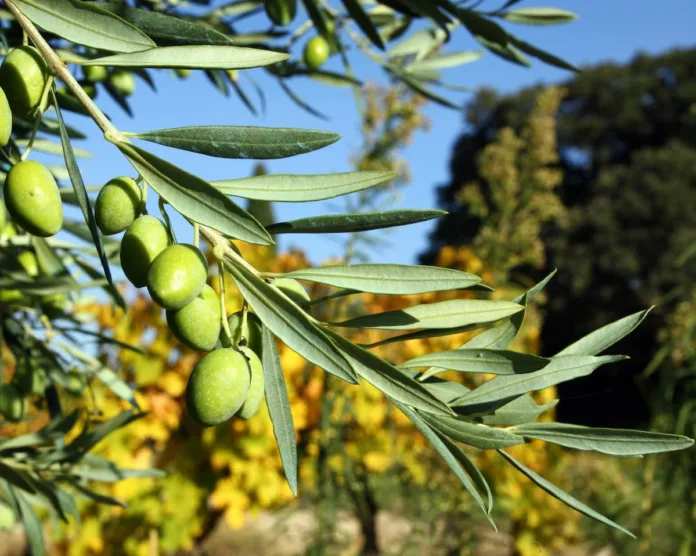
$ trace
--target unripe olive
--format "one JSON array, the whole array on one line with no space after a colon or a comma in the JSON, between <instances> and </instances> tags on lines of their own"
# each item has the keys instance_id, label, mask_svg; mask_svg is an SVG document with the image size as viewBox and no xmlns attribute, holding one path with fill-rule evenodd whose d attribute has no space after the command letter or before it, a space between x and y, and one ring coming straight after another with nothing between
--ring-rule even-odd
<instances>
[{"instance_id":1,"label":"unripe olive","mask_svg":"<svg viewBox=\"0 0 696 556\"><path fill-rule=\"evenodd\" d=\"M178 77L182 79L186 79L191 74L191 70L187 68L176 68L175 71Z\"/></svg>"},{"instance_id":2,"label":"unripe olive","mask_svg":"<svg viewBox=\"0 0 696 556\"><path fill-rule=\"evenodd\" d=\"M311 300L306 290L297 280L290 278L278 278L273 281L273 284L283 293L293 301L298 304L303 304Z\"/></svg>"},{"instance_id":3,"label":"unripe olive","mask_svg":"<svg viewBox=\"0 0 696 556\"><path fill-rule=\"evenodd\" d=\"M0 88L0 147L5 147L9 142L12 131L12 112L7 97L2 88Z\"/></svg>"},{"instance_id":4,"label":"unripe olive","mask_svg":"<svg viewBox=\"0 0 696 556\"><path fill-rule=\"evenodd\" d=\"M18 255L17 260L26 273L33 278L39 274L39 269L38 262L36 256L34 252L29 250L24 250Z\"/></svg>"},{"instance_id":5,"label":"unripe olive","mask_svg":"<svg viewBox=\"0 0 696 556\"><path fill-rule=\"evenodd\" d=\"M28 404L27 399L14 384L5 384L0 387L0 412L7 421L14 422L22 421L25 417L28 409Z\"/></svg>"},{"instance_id":6,"label":"unripe olive","mask_svg":"<svg viewBox=\"0 0 696 556\"><path fill-rule=\"evenodd\" d=\"M85 79L93 83L103 82L107 77L107 69L103 66L84 66L83 71Z\"/></svg>"},{"instance_id":7,"label":"unripe olive","mask_svg":"<svg viewBox=\"0 0 696 556\"><path fill-rule=\"evenodd\" d=\"M22 161L12 167L6 178L4 186L4 194L6 206L13 220L31 234L42 237L48 237L57 233L62 226L63 216L61 197L55 179L49 170L41 163L34 161Z\"/></svg>"},{"instance_id":8,"label":"unripe olive","mask_svg":"<svg viewBox=\"0 0 696 556\"><path fill-rule=\"evenodd\" d=\"M150 266L147 276L147 288L154 301L164 308L170 310L180 309L195 299L201 292L206 282L208 269L207 261L199 249L193 245L181 244L175 244L164 249L155 259Z\"/></svg>"},{"instance_id":9,"label":"unripe olive","mask_svg":"<svg viewBox=\"0 0 696 556\"><path fill-rule=\"evenodd\" d=\"M200 294L189 303L179 310L166 312L166 316L169 327L176 338L185 345L193 349L203 351L209 351L214 348L220 335L221 321L221 308L218 296L210 286L206 284Z\"/></svg>"},{"instance_id":10,"label":"unripe olive","mask_svg":"<svg viewBox=\"0 0 696 556\"><path fill-rule=\"evenodd\" d=\"M13 378L13 384L17 387L19 391L27 395L34 394L43 394L47 383L47 378L45 372L34 363L26 360L20 360Z\"/></svg>"},{"instance_id":11,"label":"unripe olive","mask_svg":"<svg viewBox=\"0 0 696 556\"><path fill-rule=\"evenodd\" d=\"M95 216L97 224L105 235L112 235L126 230L134 221L142 209L142 190L131 177L118 177L109 181L100 191L97 198L95 208Z\"/></svg>"},{"instance_id":12,"label":"unripe olive","mask_svg":"<svg viewBox=\"0 0 696 556\"><path fill-rule=\"evenodd\" d=\"M4 236L8 235L8 230L6 229L7 225L7 214L5 206L4 199L0 198L0 235Z\"/></svg>"},{"instance_id":13,"label":"unripe olive","mask_svg":"<svg viewBox=\"0 0 696 556\"><path fill-rule=\"evenodd\" d=\"M30 299L26 296L19 290L13 289L12 290L6 289L0 289L0 304L5 305L11 306L15 305L30 305L31 303Z\"/></svg>"},{"instance_id":14,"label":"unripe olive","mask_svg":"<svg viewBox=\"0 0 696 556\"><path fill-rule=\"evenodd\" d=\"M81 86L83 90L91 100L97 97L98 91L94 84L89 83L80 83Z\"/></svg>"},{"instance_id":15,"label":"unripe olive","mask_svg":"<svg viewBox=\"0 0 696 556\"><path fill-rule=\"evenodd\" d=\"M321 36L316 36L307 42L304 49L304 63L311 69L317 69L327 61L330 51L329 45L325 39Z\"/></svg>"},{"instance_id":16,"label":"unripe olive","mask_svg":"<svg viewBox=\"0 0 696 556\"><path fill-rule=\"evenodd\" d=\"M115 90L122 95L126 97L131 95L135 89L135 80L132 74L125 70L114 70L109 77L109 81Z\"/></svg>"},{"instance_id":17,"label":"unripe olive","mask_svg":"<svg viewBox=\"0 0 696 556\"><path fill-rule=\"evenodd\" d=\"M39 105L49 74L46 62L36 48L29 46L22 46L12 50L5 58L0 69L0 84L6 95L13 113L24 118L28 117L35 108Z\"/></svg>"},{"instance_id":18,"label":"unripe olive","mask_svg":"<svg viewBox=\"0 0 696 556\"><path fill-rule=\"evenodd\" d=\"M15 513L10 506L3 502L0 502L0 531L6 531L10 529L15 525L16 521L16 517Z\"/></svg>"},{"instance_id":19,"label":"unripe olive","mask_svg":"<svg viewBox=\"0 0 696 556\"><path fill-rule=\"evenodd\" d=\"M164 224L155 217L148 215L138 217L129 227L124 235L121 243L120 258L122 268L129 281L136 287L146 286L148 270L152 262L169 244L169 234Z\"/></svg>"},{"instance_id":20,"label":"unripe olive","mask_svg":"<svg viewBox=\"0 0 696 556\"><path fill-rule=\"evenodd\" d=\"M240 349L248 361L251 374L251 378L249 390L246 399L236 415L245 419L249 419L255 415L259 409L264 398L265 387L263 369L261 361L256 353L247 347L241 347Z\"/></svg>"},{"instance_id":21,"label":"unripe olive","mask_svg":"<svg viewBox=\"0 0 696 556\"><path fill-rule=\"evenodd\" d=\"M297 8L297 0L265 0L264 4L266 13L271 21L277 25L281 26L285 26L291 23L295 19Z\"/></svg>"},{"instance_id":22,"label":"unripe olive","mask_svg":"<svg viewBox=\"0 0 696 556\"><path fill-rule=\"evenodd\" d=\"M66 392L74 396L80 396L84 389L85 384L85 380L83 374L77 371L73 370L69 371L65 377L64 388Z\"/></svg>"},{"instance_id":23,"label":"unripe olive","mask_svg":"<svg viewBox=\"0 0 696 556\"><path fill-rule=\"evenodd\" d=\"M238 344L243 340L245 345L258 354L261 354L262 344L262 335L261 322L255 314L251 313L247 313L246 325L242 330L242 311L239 311L229 316L228 321L229 328L231 332L233 341ZM220 336L220 340L223 346L228 347L232 347L224 331Z\"/></svg>"},{"instance_id":24,"label":"unripe olive","mask_svg":"<svg viewBox=\"0 0 696 556\"><path fill-rule=\"evenodd\" d=\"M251 378L249 365L244 355L233 348L224 348L209 353L197 364L189 378L186 391L186 400L188 413L194 421L203 426L213 426L228 420L238 411L244 402L249 391Z\"/></svg>"}]
</instances>

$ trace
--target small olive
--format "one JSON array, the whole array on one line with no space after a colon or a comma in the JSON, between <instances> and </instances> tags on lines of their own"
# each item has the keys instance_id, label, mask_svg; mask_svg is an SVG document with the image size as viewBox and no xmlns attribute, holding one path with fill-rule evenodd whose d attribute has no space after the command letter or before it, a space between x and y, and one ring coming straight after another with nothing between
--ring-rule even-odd
<instances>
[{"instance_id":1,"label":"small olive","mask_svg":"<svg viewBox=\"0 0 696 556\"><path fill-rule=\"evenodd\" d=\"M249 391L251 378L249 365L244 355L233 348L224 348L209 353L199 362L190 375L186 390L186 401L188 413L194 421L203 426L213 426L228 420L238 411L244 402Z\"/></svg>"},{"instance_id":2,"label":"small olive","mask_svg":"<svg viewBox=\"0 0 696 556\"><path fill-rule=\"evenodd\" d=\"M121 243L120 258L122 268L126 276L131 283L139 288L146 285L148 270L152 262L169 244L169 234L164 224L155 217L148 215L139 217L129 226L124 235Z\"/></svg>"},{"instance_id":3,"label":"small olive","mask_svg":"<svg viewBox=\"0 0 696 556\"><path fill-rule=\"evenodd\" d=\"M238 345L246 345L260 356L262 347L262 333L261 322L255 314L251 313L247 313L246 327L242 328L242 311L239 311L229 316L228 321L229 328L232 336L232 340ZM223 330L220 336L220 340L223 346L228 347L232 347Z\"/></svg>"},{"instance_id":4,"label":"small olive","mask_svg":"<svg viewBox=\"0 0 696 556\"><path fill-rule=\"evenodd\" d=\"M294 20L297 10L297 0L265 0L264 4L265 10L270 20L277 25L282 26L287 26Z\"/></svg>"},{"instance_id":5,"label":"small olive","mask_svg":"<svg viewBox=\"0 0 696 556\"><path fill-rule=\"evenodd\" d=\"M83 374L75 370L71 370L66 374L64 382L64 388L66 392L74 396L80 396L83 392L85 384L85 380Z\"/></svg>"},{"instance_id":6,"label":"small olive","mask_svg":"<svg viewBox=\"0 0 696 556\"><path fill-rule=\"evenodd\" d=\"M34 252L30 250L24 250L18 255L17 260L18 262L27 274L32 277L36 277L39 273L39 267L37 258Z\"/></svg>"},{"instance_id":7,"label":"small olive","mask_svg":"<svg viewBox=\"0 0 696 556\"><path fill-rule=\"evenodd\" d=\"M185 79L190 76L191 72L191 69L185 68L177 68L175 71L178 77L182 79Z\"/></svg>"},{"instance_id":8,"label":"small olive","mask_svg":"<svg viewBox=\"0 0 696 556\"><path fill-rule=\"evenodd\" d=\"M40 103L49 74L47 65L40 53L36 48L29 46L22 46L12 50L5 58L0 69L0 84L6 95L13 112L18 116L25 118L30 116L32 112Z\"/></svg>"},{"instance_id":9,"label":"small olive","mask_svg":"<svg viewBox=\"0 0 696 556\"><path fill-rule=\"evenodd\" d=\"M130 96L135 91L135 80L132 74L125 70L114 70L109 77L109 82L116 91L125 97Z\"/></svg>"},{"instance_id":10,"label":"small olive","mask_svg":"<svg viewBox=\"0 0 696 556\"><path fill-rule=\"evenodd\" d=\"M141 211L142 207L142 190L131 177L118 177L109 181L100 191L97 197L95 208L95 216L98 226L105 235L112 235L126 230L134 221Z\"/></svg>"},{"instance_id":11,"label":"small olive","mask_svg":"<svg viewBox=\"0 0 696 556\"><path fill-rule=\"evenodd\" d=\"M201 351L209 351L214 348L220 335L221 321L221 308L218 296L210 286L206 284L200 294L189 303L177 311L166 311L166 317L170 330L179 341L190 348Z\"/></svg>"},{"instance_id":12,"label":"small olive","mask_svg":"<svg viewBox=\"0 0 696 556\"><path fill-rule=\"evenodd\" d=\"M93 83L101 82L106 80L107 76L107 69L103 66L83 66L83 71L85 79Z\"/></svg>"},{"instance_id":13,"label":"small olive","mask_svg":"<svg viewBox=\"0 0 696 556\"><path fill-rule=\"evenodd\" d=\"M9 531L15 524L17 522L17 518L14 511L9 505L4 502L0 502L0 531Z\"/></svg>"},{"instance_id":14,"label":"small olive","mask_svg":"<svg viewBox=\"0 0 696 556\"><path fill-rule=\"evenodd\" d=\"M23 393L27 395L34 394L43 394L47 383L47 378L45 372L35 363L22 358L18 363L16 371L13 380L13 384Z\"/></svg>"},{"instance_id":15,"label":"small olive","mask_svg":"<svg viewBox=\"0 0 696 556\"><path fill-rule=\"evenodd\" d=\"M181 244L175 244L164 249L155 259L150 266L147 276L147 287L152 299L162 307L169 310L176 310L185 306L200 294L206 282L208 269L207 261L199 249L193 245Z\"/></svg>"},{"instance_id":16,"label":"small olive","mask_svg":"<svg viewBox=\"0 0 696 556\"><path fill-rule=\"evenodd\" d=\"M317 69L326 62L329 56L330 50L328 42L321 36L316 36L307 42L304 49L304 63L311 69Z\"/></svg>"},{"instance_id":17,"label":"small olive","mask_svg":"<svg viewBox=\"0 0 696 556\"><path fill-rule=\"evenodd\" d=\"M41 163L34 161L23 161L14 165L10 170L5 180L4 189L5 202L9 213L14 221L31 234L42 237L48 237L57 233L62 226L63 214L61 198L55 179L49 170Z\"/></svg>"},{"instance_id":18,"label":"small olive","mask_svg":"<svg viewBox=\"0 0 696 556\"><path fill-rule=\"evenodd\" d=\"M240 349L248 361L251 374L251 378L249 390L246 399L236 415L245 419L249 419L255 415L259 409L264 399L265 386L263 369L261 361L256 353L248 347L241 347Z\"/></svg>"},{"instance_id":19,"label":"small olive","mask_svg":"<svg viewBox=\"0 0 696 556\"><path fill-rule=\"evenodd\" d=\"M280 291L297 304L303 304L309 302L311 300L306 290L297 280L290 278L278 278L273 281L273 283Z\"/></svg>"},{"instance_id":20,"label":"small olive","mask_svg":"<svg viewBox=\"0 0 696 556\"><path fill-rule=\"evenodd\" d=\"M20 422L25 418L28 408L28 403L27 399L14 384L5 384L0 387L0 412L8 422Z\"/></svg>"},{"instance_id":21,"label":"small olive","mask_svg":"<svg viewBox=\"0 0 696 556\"><path fill-rule=\"evenodd\" d=\"M0 147L5 147L9 142L12 131L12 112L7 97L2 88L0 88Z\"/></svg>"}]
</instances>

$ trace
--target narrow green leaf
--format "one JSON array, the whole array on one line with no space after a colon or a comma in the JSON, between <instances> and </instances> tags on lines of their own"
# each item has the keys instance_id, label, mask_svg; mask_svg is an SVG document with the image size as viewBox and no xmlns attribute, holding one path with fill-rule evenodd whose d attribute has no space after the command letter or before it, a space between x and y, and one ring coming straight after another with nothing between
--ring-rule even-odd
<instances>
[{"instance_id":1,"label":"narrow green leaf","mask_svg":"<svg viewBox=\"0 0 696 556\"><path fill-rule=\"evenodd\" d=\"M367 14L361 4L358 0L342 0L342 2L350 16L375 46L383 50L385 47L381 37Z\"/></svg>"},{"instance_id":2,"label":"narrow green leaf","mask_svg":"<svg viewBox=\"0 0 696 556\"><path fill-rule=\"evenodd\" d=\"M331 330L326 330L329 336L341 352L350 363L357 374L394 400L429 413L434 413L438 415L452 415L453 411L449 407L427 391L421 384L386 361L366 350L358 346Z\"/></svg>"},{"instance_id":3,"label":"narrow green leaf","mask_svg":"<svg viewBox=\"0 0 696 556\"><path fill-rule=\"evenodd\" d=\"M73 480L72 484L78 491L88 498L98 503L103 504L117 506L127 509L128 507L126 503L116 498L98 493Z\"/></svg>"},{"instance_id":4,"label":"narrow green leaf","mask_svg":"<svg viewBox=\"0 0 696 556\"><path fill-rule=\"evenodd\" d=\"M419 61L410 64L405 68L409 73L414 72L437 70L449 68L473 62L483 57L483 51L463 51L435 56L431 56Z\"/></svg>"},{"instance_id":5,"label":"narrow green leaf","mask_svg":"<svg viewBox=\"0 0 696 556\"><path fill-rule=\"evenodd\" d=\"M408 295L468 288L481 282L478 276L453 269L437 267L391 264L359 264L355 265L334 265L303 269L285 273L283 276L325 284L336 287L373 293L400 295Z\"/></svg>"},{"instance_id":6,"label":"narrow green leaf","mask_svg":"<svg viewBox=\"0 0 696 556\"><path fill-rule=\"evenodd\" d=\"M496 409L489 415L484 415L481 420L484 424L491 425L499 425L510 426L533 422L543 413L557 406L558 400L554 400L543 405L538 405L530 395L523 395Z\"/></svg>"},{"instance_id":7,"label":"narrow green leaf","mask_svg":"<svg viewBox=\"0 0 696 556\"><path fill-rule=\"evenodd\" d=\"M576 66L550 53L532 45L516 37L511 35L510 38L511 43L522 51L550 65L563 69L576 72L581 71Z\"/></svg>"},{"instance_id":8,"label":"narrow green leaf","mask_svg":"<svg viewBox=\"0 0 696 556\"><path fill-rule=\"evenodd\" d=\"M350 383L357 384L358 380L353 369L321 329L314 325L300 308L277 289L243 268L232 264L225 264L245 300L248 302L265 326L288 346L309 361Z\"/></svg>"},{"instance_id":9,"label":"narrow green leaf","mask_svg":"<svg viewBox=\"0 0 696 556\"><path fill-rule=\"evenodd\" d=\"M287 96L299 107L303 110L316 117L325 121L330 119L329 117L315 108L309 103L304 100L287 85L286 80L280 78L276 80L280 87Z\"/></svg>"},{"instance_id":10,"label":"narrow green leaf","mask_svg":"<svg viewBox=\"0 0 696 556\"><path fill-rule=\"evenodd\" d=\"M458 454L453 453L452 449L455 445L448 439L435 432L423 419L417 412L403 404L394 402L398 409L402 411L430 443L455 474L462 484L471 495L476 503L494 528L496 527L484 502L474 484L469 477L464 471L458 460Z\"/></svg>"},{"instance_id":11,"label":"narrow green leaf","mask_svg":"<svg viewBox=\"0 0 696 556\"><path fill-rule=\"evenodd\" d=\"M471 300L451 300L409 307L404 309L362 316L334 324L338 326L357 328L370 328L390 330L444 329L479 324L483 324L505 318L522 310L522 306L515 303L503 301Z\"/></svg>"},{"instance_id":12,"label":"narrow green leaf","mask_svg":"<svg viewBox=\"0 0 696 556\"><path fill-rule=\"evenodd\" d=\"M20 513L31 552L32 556L45 556L45 551L42 524L40 519L27 499L21 494L12 489L12 494L18 504Z\"/></svg>"},{"instance_id":13,"label":"narrow green leaf","mask_svg":"<svg viewBox=\"0 0 696 556\"><path fill-rule=\"evenodd\" d=\"M525 424L515 427L514 432L528 438L534 438L580 450L594 451L615 456L636 456L680 450L692 447L695 441L685 436L636 430L596 428L553 422L542 422Z\"/></svg>"},{"instance_id":14,"label":"narrow green leaf","mask_svg":"<svg viewBox=\"0 0 696 556\"><path fill-rule=\"evenodd\" d=\"M270 65L286 60L289 54L247 47L203 45L193 45L191 46L172 46L153 48L141 51L96 58L82 63L83 66L97 65L115 67L181 68L196 69L219 69L223 70L252 68Z\"/></svg>"},{"instance_id":15,"label":"narrow green leaf","mask_svg":"<svg viewBox=\"0 0 696 556\"><path fill-rule=\"evenodd\" d=\"M451 439L483 450L504 448L525 443L524 438L506 430L490 427L482 424L474 423L452 417L421 415L424 420L433 428Z\"/></svg>"},{"instance_id":16,"label":"narrow green leaf","mask_svg":"<svg viewBox=\"0 0 696 556\"><path fill-rule=\"evenodd\" d=\"M570 345L557 354L557 356L576 355L596 355L604 351L629 334L644 320L653 307L651 307L645 310L635 313L604 326L592 332L586 336Z\"/></svg>"},{"instance_id":17,"label":"narrow green leaf","mask_svg":"<svg viewBox=\"0 0 696 556\"><path fill-rule=\"evenodd\" d=\"M157 157L142 149L126 143L118 143L118 147L148 184L178 212L194 221L215 229L228 236L252 243L264 245L274 244L272 239L254 217L206 182Z\"/></svg>"},{"instance_id":18,"label":"narrow green leaf","mask_svg":"<svg viewBox=\"0 0 696 556\"><path fill-rule=\"evenodd\" d=\"M113 52L134 52L154 47L155 43L145 34L137 28L92 2L83 2L79 0L14 0L14 4L33 22L48 32L53 33L73 43Z\"/></svg>"},{"instance_id":19,"label":"narrow green leaf","mask_svg":"<svg viewBox=\"0 0 696 556\"><path fill-rule=\"evenodd\" d=\"M541 370L523 375L497 376L481 385L454 402L453 407L461 407L474 408L488 405L513 398L532 391L541 390L575 378L588 375L602 365L627 359L625 356L563 356L555 358Z\"/></svg>"},{"instance_id":20,"label":"narrow green leaf","mask_svg":"<svg viewBox=\"0 0 696 556\"><path fill-rule=\"evenodd\" d=\"M9 484L21 489L30 493L36 493L36 487L34 482L27 472L21 469L16 469L0 462L0 477Z\"/></svg>"},{"instance_id":21,"label":"narrow green leaf","mask_svg":"<svg viewBox=\"0 0 696 556\"><path fill-rule=\"evenodd\" d=\"M447 38L447 33L441 29L434 29L433 28L420 30L397 44L389 50L388 54L389 58L396 58L411 55L415 55L416 59L421 59L427 54L442 44Z\"/></svg>"},{"instance_id":22,"label":"narrow green leaf","mask_svg":"<svg viewBox=\"0 0 696 556\"><path fill-rule=\"evenodd\" d=\"M526 8L521 8L503 13L500 17L510 22L529 25L554 25L562 23L567 23L577 19L577 14L569 11L552 7L528 7Z\"/></svg>"},{"instance_id":23,"label":"narrow green leaf","mask_svg":"<svg viewBox=\"0 0 696 556\"><path fill-rule=\"evenodd\" d=\"M136 413L132 410L122 411L122 412L108 420L94 427L90 430L82 433L66 447L70 455L69 460L74 461L78 461L98 443L104 438L116 430L121 428L143 417L145 413Z\"/></svg>"},{"instance_id":24,"label":"narrow green leaf","mask_svg":"<svg viewBox=\"0 0 696 556\"><path fill-rule=\"evenodd\" d=\"M395 178L396 174L392 172L366 171L319 175L292 175L282 174L258 176L248 178L214 181L210 183L224 194L257 200L295 202L307 202L328 199L360 191L383 184Z\"/></svg>"},{"instance_id":25,"label":"narrow green leaf","mask_svg":"<svg viewBox=\"0 0 696 556\"><path fill-rule=\"evenodd\" d=\"M116 464L109 460L95 454L87 453L80 461L79 465L70 468L70 474L79 477L83 479L109 483L118 482L125 479L132 478L158 478L166 475L162 470L149 468L147 469L120 469Z\"/></svg>"},{"instance_id":26,"label":"narrow green leaf","mask_svg":"<svg viewBox=\"0 0 696 556\"><path fill-rule=\"evenodd\" d=\"M301 0L304 6L306 11L313 23L319 33L326 38L328 38L330 34L328 28L326 20L322 12L322 9L316 0Z\"/></svg>"},{"instance_id":27,"label":"narrow green leaf","mask_svg":"<svg viewBox=\"0 0 696 556\"><path fill-rule=\"evenodd\" d=\"M68 133L65 127L61 112L55 94L55 87L52 91L54 105L59 126L64 155L65 162L75 194L77 200L82 211L84 219L89 228L93 242L98 254L106 278L111 286L114 287L113 281L109 264L104 248L93 210L81 175Z\"/></svg>"},{"instance_id":28,"label":"narrow green leaf","mask_svg":"<svg viewBox=\"0 0 696 556\"><path fill-rule=\"evenodd\" d=\"M277 352L274 338L269 329L264 326L262 333L262 359L264 372L266 401L285 474L290 488L296 497L298 490L297 479L297 450L294 425L284 377Z\"/></svg>"},{"instance_id":29,"label":"narrow green leaf","mask_svg":"<svg viewBox=\"0 0 696 556\"><path fill-rule=\"evenodd\" d=\"M309 233L313 234L332 233L360 232L406 225L426 221L443 216L447 212L439 210L394 210L392 211L338 214L303 218L291 221L272 224L267 228L270 234L299 233Z\"/></svg>"},{"instance_id":30,"label":"narrow green leaf","mask_svg":"<svg viewBox=\"0 0 696 556\"><path fill-rule=\"evenodd\" d=\"M439 95L429 88L426 85L423 81L412 76L405 72L396 71L389 71L411 89L438 104L450 108L457 110L461 110L462 106L458 105Z\"/></svg>"},{"instance_id":31,"label":"narrow green leaf","mask_svg":"<svg viewBox=\"0 0 696 556\"><path fill-rule=\"evenodd\" d=\"M220 126L198 126L166 129L147 132L126 134L132 137L170 147L216 157L239 159L273 159L289 157L314 151L330 145L339 139L341 135L331 132L285 128L279 128Z\"/></svg>"},{"instance_id":32,"label":"narrow green leaf","mask_svg":"<svg viewBox=\"0 0 696 556\"><path fill-rule=\"evenodd\" d=\"M36 151L59 156L64 156L62 143L54 142L50 140L36 138L33 144L32 149ZM91 152L87 150L73 147L73 152L76 158L90 158L93 156ZM26 148L29 141L28 139L15 140L15 143L21 148ZM70 137L69 131L68 136ZM67 130L68 129L63 126Z\"/></svg>"},{"instance_id":33,"label":"narrow green leaf","mask_svg":"<svg viewBox=\"0 0 696 556\"><path fill-rule=\"evenodd\" d=\"M489 515L493 508L493 497L492 492L483 474L462 448L446 436L439 434L441 439L472 480L479 491L485 492L487 496L487 511Z\"/></svg>"},{"instance_id":34,"label":"narrow green leaf","mask_svg":"<svg viewBox=\"0 0 696 556\"><path fill-rule=\"evenodd\" d=\"M421 367L434 367L434 369L428 369L421 377L421 381L448 370L472 373L480 373L504 375L524 374L540 370L549 363L549 359L533 355L506 350L461 349L431 353L411 359L401 364L400 367L416 368Z\"/></svg>"},{"instance_id":35,"label":"narrow green leaf","mask_svg":"<svg viewBox=\"0 0 696 556\"><path fill-rule=\"evenodd\" d=\"M519 471L530 479L542 489L568 506L589 517L611 527L615 528L633 538L636 538L631 532L605 517L586 505L560 489L539 475L516 460L504 451L500 450L500 455Z\"/></svg>"},{"instance_id":36,"label":"narrow green leaf","mask_svg":"<svg viewBox=\"0 0 696 556\"><path fill-rule=\"evenodd\" d=\"M230 38L209 26L197 21L155 11L133 8L123 3L115 2L108 2L100 6L125 20L144 32L159 44L166 45L228 45L233 42Z\"/></svg>"},{"instance_id":37,"label":"narrow green leaf","mask_svg":"<svg viewBox=\"0 0 696 556\"><path fill-rule=\"evenodd\" d=\"M428 329L418 330L404 334L391 336L370 344L364 344L362 346L370 349L388 344L419 339L441 337L466 332L480 328L487 323L474 323L474 324L448 328Z\"/></svg>"}]
</instances>

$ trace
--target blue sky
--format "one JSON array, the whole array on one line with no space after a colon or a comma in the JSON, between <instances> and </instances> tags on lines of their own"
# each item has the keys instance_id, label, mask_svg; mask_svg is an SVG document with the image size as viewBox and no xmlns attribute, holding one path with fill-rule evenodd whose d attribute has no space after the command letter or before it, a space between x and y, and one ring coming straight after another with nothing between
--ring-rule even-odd
<instances>
[{"instance_id":1,"label":"blue sky","mask_svg":"<svg viewBox=\"0 0 696 556\"><path fill-rule=\"evenodd\" d=\"M324 173L349 171L349 158L361 145L358 116L350 89L330 87L302 77L292 80L293 89L308 102L332 118L328 122L314 118L298 108L259 70L252 70L252 75L265 88L268 111L262 116L254 118L235 96L225 100L199 71L183 82L166 71L155 72L158 93L154 93L140 80L131 101L136 117L131 120L102 91L96 101L121 130L139 131L178 126L214 124L309 128L336 131L344 137L341 141L322 150L289 159L267 161L270 173ZM521 6L550 5L574 11L581 17L574 23L555 27L508 26L519 36L580 66L610 60L627 61L638 51L657 53L676 47L688 47L694 44L696 24L696 3L692 0L672 0L669 5L647 0L615 0L608 2L569 0L530 1ZM410 164L412 181L403 191L398 208L427 208L436 206L435 187L447 181L451 146L464 127L461 114L430 104L425 111L432 124L432 131L419 133L402 155ZM571 77L569 73L538 63L526 70L487 54L475 63L448 70L447 81L471 87L489 86L508 92L539 82L552 83ZM84 117L69 115L70 122L89 133L90 141L79 142L94 153L93 158L81 160L81 167L86 184L100 184L117 175L133 175L132 169L115 148L102 140L96 127ZM153 152L208 180L247 177L254 162L213 158L152 146ZM390 231L386 238L392 245L372 257L381 262L411 263L426 246L431 222ZM315 263L342 253L337 242L314 236L282 236L280 248L301 247ZM326 203L276 203L276 217L283 220L326 213L338 204L334 202L330 206ZM384 75L371 63L356 53L352 60L358 76L365 81L384 82ZM477 43L464 31L458 29L445 51L480 49ZM249 29L261 29L266 23L259 17L249 21ZM190 241L189 232L182 228L178 232L180 241ZM332 59L326 67L340 71L340 61ZM501 2L489 2L483 7L496 8ZM466 94L449 97L466 101Z\"/></svg>"}]
</instances>

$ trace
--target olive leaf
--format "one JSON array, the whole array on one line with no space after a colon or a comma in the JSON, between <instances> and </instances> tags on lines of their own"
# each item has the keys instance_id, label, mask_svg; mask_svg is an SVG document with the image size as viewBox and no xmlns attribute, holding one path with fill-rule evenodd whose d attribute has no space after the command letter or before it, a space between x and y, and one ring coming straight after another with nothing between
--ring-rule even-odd
<instances>
[{"instance_id":1,"label":"olive leaf","mask_svg":"<svg viewBox=\"0 0 696 556\"><path fill-rule=\"evenodd\" d=\"M255 244L270 245L273 241L266 231L254 217L212 186L198 177L188 173L142 149L126 143L118 143L117 146L149 185L177 211L195 222L211 227L229 236Z\"/></svg>"},{"instance_id":2,"label":"olive leaf","mask_svg":"<svg viewBox=\"0 0 696 556\"><path fill-rule=\"evenodd\" d=\"M556 406L559 400L554 400L542 405L537 404L531 396L527 395L523 395L502 406L497 408L492 412L482 416L481 420L484 424L493 425L500 425L511 426L534 422L540 415Z\"/></svg>"},{"instance_id":3,"label":"olive leaf","mask_svg":"<svg viewBox=\"0 0 696 556\"><path fill-rule=\"evenodd\" d=\"M517 435L504 429L495 428L482 424L470 422L459 418L440 416L433 416L421 413L421 417L433 428L451 439L483 450L503 448L526 443L522 435Z\"/></svg>"},{"instance_id":4,"label":"olive leaf","mask_svg":"<svg viewBox=\"0 0 696 556\"><path fill-rule=\"evenodd\" d=\"M336 287L372 293L399 295L408 295L468 288L481 283L481 278L475 275L453 269L437 267L393 264L357 264L355 265L334 265L303 269L284 273L283 276L325 284Z\"/></svg>"},{"instance_id":5,"label":"olive leaf","mask_svg":"<svg viewBox=\"0 0 696 556\"><path fill-rule=\"evenodd\" d=\"M380 35L361 4L358 0L342 0L342 2L350 16L365 34L372 42L376 46L384 51L385 46Z\"/></svg>"},{"instance_id":6,"label":"olive leaf","mask_svg":"<svg viewBox=\"0 0 696 556\"><path fill-rule=\"evenodd\" d=\"M445 69L473 62L479 59L483 56L483 52L479 51L464 51L462 52L451 53L435 56L431 56L419 61L407 65L405 69L410 73L416 72Z\"/></svg>"},{"instance_id":7,"label":"olive leaf","mask_svg":"<svg viewBox=\"0 0 696 556\"><path fill-rule=\"evenodd\" d=\"M276 223L267 227L268 232L275 235L289 233L310 233L315 234L360 232L406 225L427 221L445 215L447 211L435 210L393 210L391 211L339 214L311 217L285 222Z\"/></svg>"},{"instance_id":8,"label":"olive leaf","mask_svg":"<svg viewBox=\"0 0 696 556\"><path fill-rule=\"evenodd\" d=\"M295 202L307 202L328 199L360 191L383 184L395 178L397 173L391 172L367 171L330 174L306 175L271 174L246 178L215 181L210 183L224 194L257 200Z\"/></svg>"},{"instance_id":9,"label":"olive leaf","mask_svg":"<svg viewBox=\"0 0 696 556\"><path fill-rule=\"evenodd\" d=\"M421 367L433 367L421 375L421 381L448 370L472 373L481 373L503 375L524 374L539 370L547 365L551 360L538 356L506 350L464 349L455 349L446 351L430 353L406 361L399 366L402 367L414 368Z\"/></svg>"},{"instance_id":10,"label":"olive leaf","mask_svg":"<svg viewBox=\"0 0 696 556\"><path fill-rule=\"evenodd\" d=\"M529 25L553 25L561 23L567 23L577 19L577 14L566 10L550 7L529 7L508 11L499 16L510 22Z\"/></svg>"},{"instance_id":11,"label":"olive leaf","mask_svg":"<svg viewBox=\"0 0 696 556\"><path fill-rule=\"evenodd\" d=\"M43 29L74 43L114 52L134 52L154 47L155 43L145 34L136 27L104 9L96 3L77 0L13 0L13 2L27 18Z\"/></svg>"},{"instance_id":12,"label":"olive leaf","mask_svg":"<svg viewBox=\"0 0 696 556\"><path fill-rule=\"evenodd\" d=\"M45 556L45 550L42 525L41 521L30 503L22 493L18 493L14 488L10 487L10 491L18 506L31 551L32 556Z\"/></svg>"},{"instance_id":13,"label":"olive leaf","mask_svg":"<svg viewBox=\"0 0 696 556\"><path fill-rule=\"evenodd\" d=\"M332 144L341 137L337 133L289 128L273 128L236 126L198 126L166 129L147 132L124 134L128 136L170 147L216 157L242 159L272 159L289 157L317 150Z\"/></svg>"}]
</instances>

